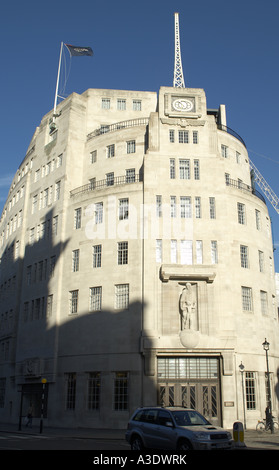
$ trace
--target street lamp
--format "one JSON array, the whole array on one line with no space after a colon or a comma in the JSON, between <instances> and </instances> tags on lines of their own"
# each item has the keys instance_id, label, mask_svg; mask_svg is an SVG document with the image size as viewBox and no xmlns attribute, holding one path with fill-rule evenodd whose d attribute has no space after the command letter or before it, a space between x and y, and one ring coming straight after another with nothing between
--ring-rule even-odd
<instances>
[{"instance_id":1,"label":"street lamp","mask_svg":"<svg viewBox=\"0 0 279 470\"><path fill-rule=\"evenodd\" d=\"M244 385L244 377L245 367L242 363L242 360L240 366L239 364L239 369L241 374L242 380L242 390L243 406L244 424L244 428L246 431L246 421L245 406L245 402Z\"/></svg>"},{"instance_id":2,"label":"street lamp","mask_svg":"<svg viewBox=\"0 0 279 470\"><path fill-rule=\"evenodd\" d=\"M264 351L265 349L266 355L266 362L267 370L268 390L268 404L270 416L270 423L271 433L274 433L274 429L272 415L272 403L271 396L270 377L269 370L268 355L269 347L270 343L265 338L265 342L263 343L262 344ZM267 419L268 417L268 412L267 414Z\"/></svg>"}]
</instances>

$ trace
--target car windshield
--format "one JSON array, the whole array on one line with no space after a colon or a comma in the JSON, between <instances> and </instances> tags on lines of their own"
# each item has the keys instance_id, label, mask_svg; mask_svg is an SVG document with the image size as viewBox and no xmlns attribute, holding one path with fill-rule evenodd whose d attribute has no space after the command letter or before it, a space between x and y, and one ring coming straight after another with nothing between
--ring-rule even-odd
<instances>
[{"instance_id":1,"label":"car windshield","mask_svg":"<svg viewBox=\"0 0 279 470\"><path fill-rule=\"evenodd\" d=\"M172 411L172 414L177 425L182 426L189 426L206 425L210 424L204 417L197 412L193 410L182 410L180 411Z\"/></svg>"}]
</instances>

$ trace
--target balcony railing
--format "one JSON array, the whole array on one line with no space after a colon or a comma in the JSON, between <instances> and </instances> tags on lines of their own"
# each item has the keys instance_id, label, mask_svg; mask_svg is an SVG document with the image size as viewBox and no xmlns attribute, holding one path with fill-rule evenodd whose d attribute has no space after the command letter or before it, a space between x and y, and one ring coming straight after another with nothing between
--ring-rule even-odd
<instances>
[{"instance_id":1,"label":"balcony railing","mask_svg":"<svg viewBox=\"0 0 279 470\"><path fill-rule=\"evenodd\" d=\"M127 128L129 128L137 126L147 126L149 122L149 118L137 118L139 119L135 119L123 121L109 125L105 125L100 127L87 135L87 141L88 141L95 137L111 132Z\"/></svg>"},{"instance_id":2,"label":"balcony railing","mask_svg":"<svg viewBox=\"0 0 279 470\"><path fill-rule=\"evenodd\" d=\"M240 181L231 179L232 178L227 178L226 181L226 185L229 186L233 187L240 190L247 192L254 195L260 199L266 204L265 198L262 195L262 194L250 186Z\"/></svg>"},{"instance_id":3,"label":"balcony railing","mask_svg":"<svg viewBox=\"0 0 279 470\"><path fill-rule=\"evenodd\" d=\"M135 174L137 175L127 176L122 176L116 177L109 179L105 179L97 181L91 182L90 183L77 188L71 191L70 192L70 198L79 194L86 193L119 185L130 184L140 182L143 180L141 175L139 174Z\"/></svg>"},{"instance_id":4,"label":"balcony railing","mask_svg":"<svg viewBox=\"0 0 279 470\"><path fill-rule=\"evenodd\" d=\"M246 145L243 139L233 130L226 126L219 124L217 124L217 127L218 129L223 131L226 132L231 135L237 139L246 147Z\"/></svg>"}]
</instances>

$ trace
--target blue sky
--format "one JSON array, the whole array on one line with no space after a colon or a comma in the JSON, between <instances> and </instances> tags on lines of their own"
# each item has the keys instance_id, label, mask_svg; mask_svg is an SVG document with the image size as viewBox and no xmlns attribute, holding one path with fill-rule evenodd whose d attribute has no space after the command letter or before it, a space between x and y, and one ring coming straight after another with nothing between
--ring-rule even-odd
<instances>
[{"instance_id":1,"label":"blue sky","mask_svg":"<svg viewBox=\"0 0 279 470\"><path fill-rule=\"evenodd\" d=\"M1 5L0 31L1 55L1 106L0 123L1 145L0 211L5 202L12 177L23 159L32 136L43 115L53 108L60 46L60 42L93 47L94 57L73 58L65 92L69 94L74 91L80 93L89 88L102 88L158 91L161 86L172 86L174 57L174 12L179 11L183 69L186 86L206 89L208 108L218 108L219 104L225 104L227 109L227 124L245 139L250 158L279 197L279 151L277 143L279 118L278 114L279 104L278 80L279 64L279 30L278 26L279 0L236 0L229 2L225 0L176 0L172 1L156 0L127 1L97 0L57 0L53 2L11 0ZM279 272L279 214L269 205L273 224L276 268Z\"/></svg>"}]
</instances>

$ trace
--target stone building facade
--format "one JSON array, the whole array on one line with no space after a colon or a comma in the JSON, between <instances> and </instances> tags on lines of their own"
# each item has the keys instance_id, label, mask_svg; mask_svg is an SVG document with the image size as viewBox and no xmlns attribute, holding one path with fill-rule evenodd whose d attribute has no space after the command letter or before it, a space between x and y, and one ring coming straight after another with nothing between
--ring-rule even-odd
<instances>
[{"instance_id":1,"label":"stone building facade","mask_svg":"<svg viewBox=\"0 0 279 470\"><path fill-rule=\"evenodd\" d=\"M262 344L266 337L270 343L269 362L273 413L278 414L279 332L270 216L263 197L256 190L250 173L248 153L242 138L227 126L225 105L208 110L204 89L162 87L158 93L118 90L89 89L81 95L73 94L57 106L57 116L49 111L35 131L26 155L15 176L1 217L0 230L1 241L0 421L17 422L32 401L36 418L40 418L42 389L44 392L44 416L46 424L54 426L125 427L130 414L139 405L182 405L196 408L213 422L231 428L234 421L246 419L248 427L254 427L258 419L262 417L268 400L267 391L266 356ZM242 375L238 366L242 363L246 367Z\"/></svg>"}]
</instances>

